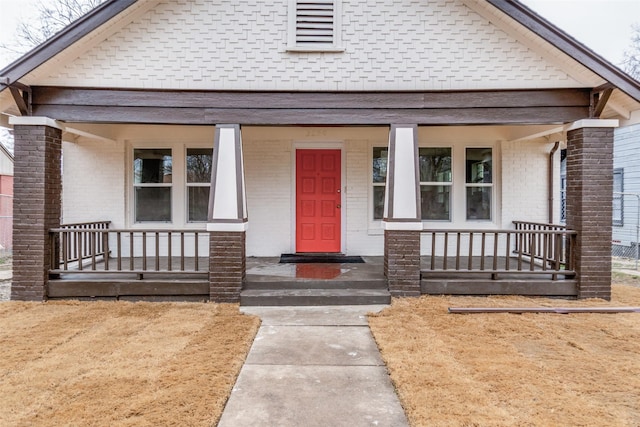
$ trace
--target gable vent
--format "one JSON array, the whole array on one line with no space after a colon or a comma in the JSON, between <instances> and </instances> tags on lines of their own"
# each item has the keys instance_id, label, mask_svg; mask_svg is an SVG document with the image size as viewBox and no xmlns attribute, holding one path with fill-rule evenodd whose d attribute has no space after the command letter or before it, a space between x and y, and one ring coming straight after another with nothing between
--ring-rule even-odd
<instances>
[{"instance_id":1,"label":"gable vent","mask_svg":"<svg viewBox=\"0 0 640 427\"><path fill-rule=\"evenodd\" d=\"M334 0L317 0L315 1L296 1L296 11L295 36L297 44L334 44Z\"/></svg>"}]
</instances>

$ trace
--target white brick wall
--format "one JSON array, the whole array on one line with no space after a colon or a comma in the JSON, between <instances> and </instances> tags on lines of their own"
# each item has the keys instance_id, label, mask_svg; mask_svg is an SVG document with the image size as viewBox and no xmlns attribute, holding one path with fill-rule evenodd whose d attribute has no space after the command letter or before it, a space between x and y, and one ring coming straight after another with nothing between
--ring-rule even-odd
<instances>
[{"instance_id":1,"label":"white brick wall","mask_svg":"<svg viewBox=\"0 0 640 427\"><path fill-rule=\"evenodd\" d=\"M125 153L124 144L116 142L92 141L82 139L78 142L63 142L63 223L70 223L108 220L112 222L111 228L125 228Z\"/></svg>"},{"instance_id":2,"label":"white brick wall","mask_svg":"<svg viewBox=\"0 0 640 427\"><path fill-rule=\"evenodd\" d=\"M378 223L370 221L371 151L372 146L387 146L388 128L294 128L243 127L243 134L249 219L249 229L247 233L247 256L274 256L295 250L292 224L295 220L293 185L295 174L293 158L295 148L342 147L345 165L344 198L346 254L383 255L383 236ZM420 128L419 134L421 145L456 146L454 164L456 180L454 187L454 209L458 209L457 222L429 223L429 228L511 228L512 220L547 221L547 176L548 154L553 144L539 141L494 143L502 129L498 127L460 127ZM96 220L111 220L113 228L127 228L125 199L129 190L125 181L126 151L138 140L155 141L182 151L185 145L204 144L212 140L213 129L205 128L128 127L119 127L119 142L94 142L83 139L75 143L65 142L63 146L64 175L63 208L64 222L80 222ZM493 223L469 223L464 220L464 174L463 165L464 147L475 144L493 145L495 163L497 171L494 190L503 196L496 201L497 217ZM423 241L423 254L428 252L429 242ZM173 228L183 228L186 224L174 224Z\"/></svg>"},{"instance_id":3,"label":"white brick wall","mask_svg":"<svg viewBox=\"0 0 640 427\"><path fill-rule=\"evenodd\" d=\"M381 255L383 250L382 234L370 234L368 216L370 168L370 148L373 143L387 145L388 133L387 128L243 128L243 137L249 218L249 229L247 233L247 256L276 256L280 254L295 251L294 230L292 224L295 220L293 186L295 175L293 159L296 148L342 147L346 169L343 179L345 195L343 209L346 214L346 227L342 230L346 235L346 254Z\"/></svg>"},{"instance_id":4,"label":"white brick wall","mask_svg":"<svg viewBox=\"0 0 640 427\"><path fill-rule=\"evenodd\" d=\"M502 142L502 220L503 228L512 228L512 221L519 220L548 223L548 160L553 144L539 141ZM554 167L555 181L555 187L559 189L559 159ZM557 223L557 213L554 211Z\"/></svg>"},{"instance_id":5,"label":"white brick wall","mask_svg":"<svg viewBox=\"0 0 640 427\"><path fill-rule=\"evenodd\" d=\"M248 256L277 256L283 253L291 252L292 236L291 232L292 210L292 154L291 141L257 137L251 138L243 134L243 143L249 226L246 237Z\"/></svg>"},{"instance_id":6,"label":"white brick wall","mask_svg":"<svg viewBox=\"0 0 640 427\"><path fill-rule=\"evenodd\" d=\"M383 236L379 230L371 228L371 223L369 219L372 214L370 207L370 191L372 175L371 166L372 146L386 146L388 142L388 129L380 129L370 133L369 139L350 139L346 141L347 187L346 191L347 209L347 254L352 255L382 255L384 247Z\"/></svg>"},{"instance_id":7,"label":"white brick wall","mask_svg":"<svg viewBox=\"0 0 640 427\"><path fill-rule=\"evenodd\" d=\"M548 87L573 87L581 85L560 69L464 5L461 0L434 1L384 0L343 0L342 33L344 53L287 53L287 1L250 1L166 0L134 22L123 28L66 66L55 64L39 84L64 85L196 89L293 90L427 90Z\"/></svg>"}]
</instances>

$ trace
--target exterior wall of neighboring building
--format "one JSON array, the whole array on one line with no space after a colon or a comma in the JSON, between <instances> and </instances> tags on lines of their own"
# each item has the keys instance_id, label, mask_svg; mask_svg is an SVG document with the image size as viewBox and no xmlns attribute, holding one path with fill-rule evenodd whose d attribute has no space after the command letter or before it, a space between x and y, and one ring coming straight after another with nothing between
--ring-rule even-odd
<instances>
[{"instance_id":1,"label":"exterior wall of neighboring building","mask_svg":"<svg viewBox=\"0 0 640 427\"><path fill-rule=\"evenodd\" d=\"M184 212L185 201L184 168L179 165L180 152L193 147L213 147L213 131L212 127L152 126L121 126L115 132L118 141L90 141L82 138L77 142L65 142L63 146L63 223L109 220L112 228L205 229L205 223L186 223ZM389 130L385 127L243 127L242 132L249 221L246 242L247 256L274 256L295 251L295 150L299 148L337 148L342 150L342 251L348 254L367 255L383 255L383 232L380 220L373 220L372 156L374 147L387 147ZM502 133L500 127L419 127L419 147L451 147L453 156L452 221L424 221L425 228L495 229L512 228L512 220L545 222L547 213L547 175L549 143L536 141L522 142L496 142ZM134 223L132 213L132 150L142 148L171 148L175 154L172 199L174 214L172 223ZM492 221L467 221L465 213L465 180L464 159L466 147L490 147L493 151L493 192ZM429 242L423 241L423 253L429 253ZM207 243L203 240L201 250L205 251Z\"/></svg>"},{"instance_id":2,"label":"exterior wall of neighboring building","mask_svg":"<svg viewBox=\"0 0 640 427\"><path fill-rule=\"evenodd\" d=\"M484 17L461 1L403 2L396 0L343 0L339 19L340 45L326 53L288 50L289 19L288 12L289 2L250 2L170 1L166 0L99 43L95 40L86 52L77 52L80 57L68 63L48 64L39 71L39 84L68 86L240 90L436 90L508 88L550 88L583 87L584 81L570 77L555 59L544 57L522 42L523 35L509 33L499 28L504 22Z\"/></svg>"},{"instance_id":3,"label":"exterior wall of neighboring building","mask_svg":"<svg viewBox=\"0 0 640 427\"><path fill-rule=\"evenodd\" d=\"M14 163L13 158L4 147L0 147L0 257L8 255L12 249L13 243L12 239L13 217L13 167Z\"/></svg>"},{"instance_id":4,"label":"exterior wall of neighboring building","mask_svg":"<svg viewBox=\"0 0 640 427\"><path fill-rule=\"evenodd\" d=\"M622 177L622 190L630 195L624 196L621 203L614 203L614 217L612 238L614 255L629 256L635 257L635 247L637 243L638 209L639 199L634 194L640 195L640 151L640 124L616 128L614 135L614 173ZM620 191L621 187L617 188L614 180L614 191ZM615 207L620 206L618 211Z\"/></svg>"},{"instance_id":5,"label":"exterior wall of neighboring building","mask_svg":"<svg viewBox=\"0 0 640 427\"><path fill-rule=\"evenodd\" d=\"M4 147L0 147L0 176L13 176L13 172L14 160L13 158L7 151Z\"/></svg>"}]
</instances>

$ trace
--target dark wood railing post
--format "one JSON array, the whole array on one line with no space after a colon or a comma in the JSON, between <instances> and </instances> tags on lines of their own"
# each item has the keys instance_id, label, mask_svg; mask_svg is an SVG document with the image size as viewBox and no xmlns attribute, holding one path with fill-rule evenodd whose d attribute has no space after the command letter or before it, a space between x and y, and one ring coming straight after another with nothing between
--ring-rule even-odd
<instances>
[{"instance_id":1,"label":"dark wood railing post","mask_svg":"<svg viewBox=\"0 0 640 427\"><path fill-rule=\"evenodd\" d=\"M449 273L453 275L469 273L474 274L484 272L491 275L491 280L500 280L506 275L508 280L512 280L511 276L538 275L554 281L574 278L575 274L572 264L565 260L572 256L571 248L576 236L576 232L559 225L520 222L515 222L515 230L452 230L448 229L432 230L424 230L422 234L431 234L431 255L428 269L420 270L424 278L432 274L442 275ZM452 263L448 262L450 236L455 249L451 247ZM465 265L461 264L463 255L469 257ZM436 257L442 254L441 266ZM442 235L442 251L438 244ZM476 234L480 234L479 238L475 239Z\"/></svg>"},{"instance_id":2,"label":"dark wood railing post","mask_svg":"<svg viewBox=\"0 0 640 427\"><path fill-rule=\"evenodd\" d=\"M90 228L75 226L50 229L49 270L50 275L85 273L99 273L111 275L123 273L136 274L142 280L145 273L179 274L184 273L200 273L198 260L199 252L198 248L200 231L192 230L122 230L96 227ZM190 240L192 234L194 244L193 251L195 255L193 266L186 261L188 251L185 242ZM175 260L173 237L180 235L179 244L179 259ZM128 248L124 248L128 255L123 254L123 234L128 234ZM60 240L60 254L56 255L53 246ZM111 254L110 238L115 241L115 253ZM88 254L84 259L73 255L81 253ZM167 240L160 237L161 233L167 235ZM111 255L115 256L115 263L111 263ZM151 239L153 248L148 247ZM124 260L125 256L129 258L129 263ZM126 239L124 245L127 246Z\"/></svg>"}]
</instances>

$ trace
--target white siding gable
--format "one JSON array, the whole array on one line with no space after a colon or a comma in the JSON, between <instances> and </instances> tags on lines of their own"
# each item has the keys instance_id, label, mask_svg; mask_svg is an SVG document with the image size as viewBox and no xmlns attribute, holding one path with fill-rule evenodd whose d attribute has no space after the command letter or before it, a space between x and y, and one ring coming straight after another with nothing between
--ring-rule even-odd
<instances>
[{"instance_id":1,"label":"white siding gable","mask_svg":"<svg viewBox=\"0 0 640 427\"><path fill-rule=\"evenodd\" d=\"M380 0L343 0L341 4L341 33L343 52L288 52L288 1L261 2L241 1L172 0L160 2L157 6L65 65L43 66L38 73L41 78L38 83L54 85L233 90L436 90L558 87L584 86L558 67L468 7L460 0L436 1Z\"/></svg>"}]
</instances>

